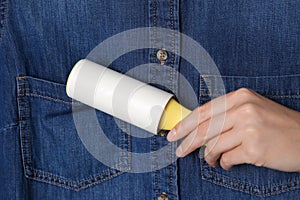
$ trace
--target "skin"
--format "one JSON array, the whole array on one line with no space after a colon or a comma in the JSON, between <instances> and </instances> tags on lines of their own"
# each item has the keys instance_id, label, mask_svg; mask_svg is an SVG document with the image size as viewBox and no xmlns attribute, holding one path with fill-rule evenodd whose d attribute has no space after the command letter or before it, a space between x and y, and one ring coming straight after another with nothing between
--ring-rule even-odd
<instances>
[{"instance_id":1,"label":"skin","mask_svg":"<svg viewBox=\"0 0 300 200\"><path fill-rule=\"evenodd\" d=\"M214 167L219 163L222 168L228 170L234 165L241 164L252 164L258 166L262 166L282 171L291 172L300 172L300 112L295 111L283 106L260 95L249 89L242 88L238 90L217 98L197 108L169 132L167 138L170 142L185 138L176 150L177 157L183 157L205 144L205 159L208 164Z\"/></svg>"}]
</instances>

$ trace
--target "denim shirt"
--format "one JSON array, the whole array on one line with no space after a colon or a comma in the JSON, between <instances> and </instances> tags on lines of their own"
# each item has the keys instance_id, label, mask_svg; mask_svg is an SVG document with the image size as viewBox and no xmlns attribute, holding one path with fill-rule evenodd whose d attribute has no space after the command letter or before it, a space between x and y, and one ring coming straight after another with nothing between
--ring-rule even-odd
<instances>
[{"instance_id":1,"label":"denim shirt","mask_svg":"<svg viewBox=\"0 0 300 200\"><path fill-rule=\"evenodd\" d=\"M0 0L0 70L2 77L0 81L0 142L1 146L0 179L0 199L297 199L300 195L300 173L288 173L250 165L237 165L227 172L219 167L213 168L206 163L203 157L203 148L192 153L186 157L177 160L173 158L176 144L170 144L166 139L167 132L161 132L157 135L150 135L144 131L96 110L97 119L110 141L121 150L117 156L115 168L102 163L89 153L78 136L71 109L77 107L79 113L85 111L80 109L83 105L71 99L66 95L65 86L68 75L77 60L87 57L96 46L110 37L128 30L144 27L164 28L187 35L201 45L209 54L216 64L219 74L211 74L199 73L189 61L176 54L182 47L181 38L175 34L161 35L154 31L149 34L150 48L138 49L120 56L110 64L109 68L125 73L136 66L149 63L162 64L156 52L168 46L167 57L162 63L170 68L148 67L146 73L136 72L132 75L139 80L146 76L147 82L156 83L163 89L177 91L177 97L183 104L191 109L211 100L211 87L216 94L221 95L222 91L216 83L221 77L227 93L243 87L249 88L287 107L300 111L300 47L299 43L300 17L300 5L298 0L282 1L275 0L265 1L254 0L248 1L236 1L230 0L218 1L140 0L124 1L110 0L105 1L83 0L64 1L50 0L38 1ZM169 149L164 159L172 161L163 168L158 167L164 161L154 153L149 157L153 171L132 174L131 170L139 164L132 158L130 152L139 153L155 152L165 146ZM173 70L178 71L188 81L196 95L197 103L191 101L177 75ZM114 51L121 46L112 46L109 51Z\"/></svg>"}]
</instances>

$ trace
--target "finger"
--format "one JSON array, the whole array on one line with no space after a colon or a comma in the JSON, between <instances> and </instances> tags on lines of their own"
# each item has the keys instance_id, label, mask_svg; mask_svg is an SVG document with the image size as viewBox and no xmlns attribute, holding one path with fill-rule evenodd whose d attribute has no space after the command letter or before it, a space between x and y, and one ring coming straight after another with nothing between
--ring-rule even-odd
<instances>
[{"instance_id":1,"label":"finger","mask_svg":"<svg viewBox=\"0 0 300 200\"><path fill-rule=\"evenodd\" d=\"M238 90L219 97L195 109L185 118L174 127L169 133L167 137L168 141L175 141L184 137L196 128L200 124L221 113L225 113L226 112L234 107L241 105L244 101L248 101L253 95L253 92L247 89L242 88Z\"/></svg>"},{"instance_id":2,"label":"finger","mask_svg":"<svg viewBox=\"0 0 300 200\"><path fill-rule=\"evenodd\" d=\"M241 145L240 145L235 148L224 153L222 155L220 159L220 164L223 169L228 170L233 166L236 165L246 163L246 157L241 147Z\"/></svg>"},{"instance_id":3,"label":"finger","mask_svg":"<svg viewBox=\"0 0 300 200\"><path fill-rule=\"evenodd\" d=\"M211 140L206 144L205 155L205 159L207 163L213 166L216 166L218 160L223 153L227 152L232 149L236 148L238 146L242 143L242 139L240 135L237 133L235 129L232 129L228 131L224 133L223 133L217 137L216 137Z\"/></svg>"},{"instance_id":4,"label":"finger","mask_svg":"<svg viewBox=\"0 0 300 200\"><path fill-rule=\"evenodd\" d=\"M226 95L219 97L195 109L186 117L173 128L169 133L167 137L168 141L175 141L184 137L185 136L193 130L201 123L212 117L210 116L216 115L222 113L226 111L225 107L226 107L225 103L226 99Z\"/></svg>"},{"instance_id":5,"label":"finger","mask_svg":"<svg viewBox=\"0 0 300 200\"><path fill-rule=\"evenodd\" d=\"M214 117L209 119L200 124L193 130L189 133L197 132L194 134L199 134L202 138L207 137L205 138L209 139L226 130L232 127L234 123L232 118L226 117L227 113L222 113ZM169 141L173 141L178 140L169 136ZM178 138L179 139L183 137L183 135L179 135ZM227 123L224 122L227 120ZM181 131L179 134L182 133Z\"/></svg>"},{"instance_id":6,"label":"finger","mask_svg":"<svg viewBox=\"0 0 300 200\"><path fill-rule=\"evenodd\" d=\"M217 161L209 161L211 160L207 159L207 156L210 152L213 147L219 139L219 137L214 137L216 138L213 138L205 144L204 159L205 157L206 162L210 165L214 167L216 167L218 163Z\"/></svg>"},{"instance_id":7,"label":"finger","mask_svg":"<svg viewBox=\"0 0 300 200\"><path fill-rule=\"evenodd\" d=\"M228 117L225 118L226 113L224 113L220 114L212 119L209 120L202 123L185 138L178 148L177 156L182 157L183 157L198 148L204 144L209 140L217 136L223 132L227 131L231 129L235 123L235 118L231 117L230 118L231 112L229 112Z\"/></svg>"}]
</instances>

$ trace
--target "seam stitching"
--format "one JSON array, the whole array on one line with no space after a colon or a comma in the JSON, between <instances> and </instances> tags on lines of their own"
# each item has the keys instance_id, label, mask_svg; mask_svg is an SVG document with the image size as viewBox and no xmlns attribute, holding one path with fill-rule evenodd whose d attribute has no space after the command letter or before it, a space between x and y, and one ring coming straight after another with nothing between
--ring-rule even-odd
<instances>
[{"instance_id":1,"label":"seam stitching","mask_svg":"<svg viewBox=\"0 0 300 200\"><path fill-rule=\"evenodd\" d=\"M28 141L27 142L29 147L28 148L28 154L26 153L27 160L30 166L32 165L31 154L32 156L31 147L31 139L29 133L30 124L29 121L29 104L27 99L24 101L26 102L25 105L26 116L25 114L26 120L25 118L26 124L26 131L27 137L29 137ZM28 91L28 87L29 88L27 79L25 77L24 81L25 87L25 93L29 92Z\"/></svg>"},{"instance_id":2,"label":"seam stitching","mask_svg":"<svg viewBox=\"0 0 300 200\"><path fill-rule=\"evenodd\" d=\"M172 31L171 32L172 36L171 37L171 49L172 47L171 54L170 73L170 77L169 79L170 83L170 87L173 91L174 90L174 86L173 83L174 77L173 68L175 64L175 31L174 18L173 14L174 14L173 10L173 6L174 6L173 0L170 0L170 15L169 13L170 21L170 27Z\"/></svg>"},{"instance_id":3,"label":"seam stitching","mask_svg":"<svg viewBox=\"0 0 300 200\"><path fill-rule=\"evenodd\" d=\"M279 184L274 185L270 186L257 186L241 181L236 180L228 177L226 177L215 172L213 172L205 167L204 160L202 163L202 178L205 180L212 182L216 184L221 185L241 191L259 196L264 197L272 195L277 194L295 189L300 188L300 185L289 187L284 188L286 189L282 189L270 192L267 192L267 190L270 190L275 187L282 187L287 185L290 184L299 182L300 178ZM221 179L229 181L229 182L233 182L239 185L244 185L250 188L253 188L258 189L262 191L261 193L252 191L253 190L248 189L248 190L231 184L222 182L205 176L205 172L215 177L219 177Z\"/></svg>"},{"instance_id":4,"label":"seam stitching","mask_svg":"<svg viewBox=\"0 0 300 200\"><path fill-rule=\"evenodd\" d=\"M169 79L170 83L170 87L174 92L175 84L174 82L173 84L175 73L172 71L175 69L173 69L175 65L175 33L174 18L173 13L174 15L173 8L174 4L173 0L170 0L170 11L169 9L170 24L172 31L171 48L172 48L170 68L170 77ZM172 196L173 194L173 190L172 186L173 180L173 164L170 164L169 167L169 173L170 171L169 180L169 192ZM172 146L171 144L169 149L170 157L172 163Z\"/></svg>"},{"instance_id":5,"label":"seam stitching","mask_svg":"<svg viewBox=\"0 0 300 200\"><path fill-rule=\"evenodd\" d=\"M19 95L17 98L19 105L19 109L20 117L19 115L20 121L20 135L21 143L22 159L23 157L22 161L24 169L24 173L26 174L25 170L27 163L26 151L24 145L25 147L24 139L25 141L24 130L23 132L24 127L22 127L27 125L23 125L23 105L22 105L23 103ZM18 78L19 82L18 83L18 90L20 94L23 94L24 92L23 84L24 80Z\"/></svg>"},{"instance_id":6,"label":"seam stitching","mask_svg":"<svg viewBox=\"0 0 300 200\"><path fill-rule=\"evenodd\" d=\"M84 179L76 181L72 181L67 179L67 178L57 175L52 174L50 173L44 172L40 170L32 168L30 169L35 172L35 173L40 175L44 177L50 177L59 181L66 182L75 185L79 185L77 186L84 184L86 182L93 181L91 180L96 179L107 174L113 173L114 171L116 172L120 170L115 170L107 169L98 174L97 174L90 178L86 179ZM115 168L119 168L125 165L122 163L121 163L113 167ZM128 168L124 169L127 170L127 169ZM109 175L108 178L110 177ZM120 172L122 172L121 170Z\"/></svg>"},{"instance_id":7,"label":"seam stitching","mask_svg":"<svg viewBox=\"0 0 300 200\"><path fill-rule=\"evenodd\" d=\"M90 180L96 179L99 177L109 173L111 170L109 169L103 172L105 172L106 173L102 173L95 176L89 179L83 180L79 182L70 181L66 179L62 179L61 177L51 175L51 174L46 173L38 171L39 170L32 169L34 172L35 173L33 177L29 177L32 179L37 180L44 182L50 183L51 184L58 185L62 187L79 191L88 187L105 181L124 173L124 171L119 171L116 173L108 176L104 178L98 180L94 182L81 186L79 185ZM45 179L45 177L49 177L55 179L63 181L61 182L66 182L67 183L63 183L61 183L55 180L49 180ZM71 186L67 184L68 183L72 184L75 186Z\"/></svg>"},{"instance_id":8,"label":"seam stitching","mask_svg":"<svg viewBox=\"0 0 300 200\"><path fill-rule=\"evenodd\" d=\"M153 42L154 42L153 47L153 63L157 63L158 61L156 54L157 48L158 48L157 45L157 0L154 0L153 5L153 9L154 13L153 20L154 35ZM152 69L153 75L151 76L151 80L154 82L156 82L156 78L157 74L158 73L156 68L154 66L154 69Z\"/></svg>"},{"instance_id":9,"label":"seam stitching","mask_svg":"<svg viewBox=\"0 0 300 200\"><path fill-rule=\"evenodd\" d=\"M57 102L68 104L82 105L82 103L78 102L71 102L56 98L55 98L48 96L43 95L34 93L27 93L26 96L38 97L43 98L49 100L51 100Z\"/></svg>"}]
</instances>

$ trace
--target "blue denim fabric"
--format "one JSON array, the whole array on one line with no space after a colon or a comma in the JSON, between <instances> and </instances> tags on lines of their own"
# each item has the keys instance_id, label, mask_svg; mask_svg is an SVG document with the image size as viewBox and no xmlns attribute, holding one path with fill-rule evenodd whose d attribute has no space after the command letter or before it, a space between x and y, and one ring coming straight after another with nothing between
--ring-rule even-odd
<instances>
[{"instance_id":1,"label":"blue denim fabric","mask_svg":"<svg viewBox=\"0 0 300 200\"><path fill-rule=\"evenodd\" d=\"M268 1L235 1L231 0L217 1L207 0L203 1L191 0L187 1L169 0L96 1L92 0L55 1L51 0L38 1L0 0L0 69L2 77L0 81L0 142L1 146L0 181L0 199L156 199L162 192L166 193L169 199L297 199L300 195L300 173L287 173L260 167L245 165L236 166L230 171L210 167L203 158L203 148L194 152L185 158L178 160L167 167L146 173L128 173L135 163L131 162L129 151L143 153L157 150L169 144L163 134L146 138L139 138L129 135L148 134L137 128L123 122L119 128L112 117L97 111L98 120L110 140L121 149L117 164L119 170L106 166L94 158L84 147L77 134L72 115L72 106L78 108L78 112L84 112L81 104L73 101L65 94L65 85L68 74L76 61L87 56L96 45L113 35L131 29L141 27L162 27L181 32L191 37L204 47L215 61L228 92L245 86L277 102L296 110L300 111L300 49L299 40L300 18L300 5L297 0L285 1L274 0ZM155 48L138 50L121 56L110 67L124 73L135 66L151 62L159 63L156 57L156 50L162 48L164 43L169 43L173 48L168 50L168 58L165 64L179 71L191 84L198 98L199 105L211 100L209 88L217 92L222 90L216 86L218 75L199 74L190 63L174 53L180 46L180 39L173 36L164 38L153 33L149 41L153 43ZM149 82L159 80L161 84L178 91L178 98L188 107L193 108L186 94L185 89L171 72L149 68ZM160 160L153 156L153 166L159 165ZM170 155L174 154L174 149L170 148ZM135 74L137 79L144 74Z\"/></svg>"}]
</instances>

